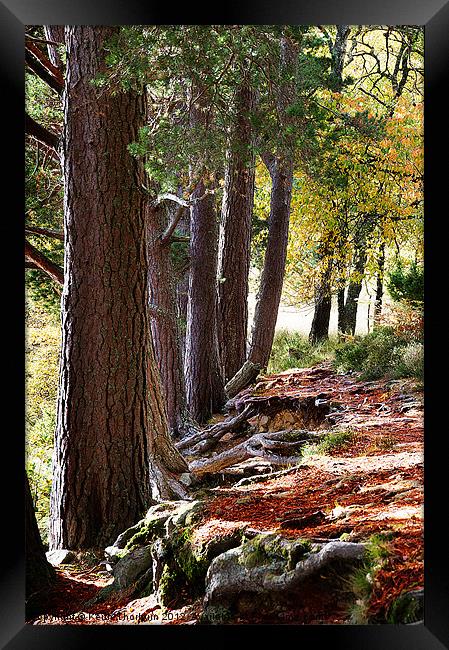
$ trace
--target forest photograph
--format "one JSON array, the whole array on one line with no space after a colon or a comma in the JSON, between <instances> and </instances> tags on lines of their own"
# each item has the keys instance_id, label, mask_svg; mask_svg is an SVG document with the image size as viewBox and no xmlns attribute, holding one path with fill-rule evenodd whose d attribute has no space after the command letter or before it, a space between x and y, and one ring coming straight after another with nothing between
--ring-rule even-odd
<instances>
[{"instance_id":1,"label":"forest photograph","mask_svg":"<svg viewBox=\"0 0 449 650\"><path fill-rule=\"evenodd\" d=\"M25 25L25 431L26 623L30 625L383 625L423 623L424 595L424 28L412 25Z\"/></svg>"}]
</instances>

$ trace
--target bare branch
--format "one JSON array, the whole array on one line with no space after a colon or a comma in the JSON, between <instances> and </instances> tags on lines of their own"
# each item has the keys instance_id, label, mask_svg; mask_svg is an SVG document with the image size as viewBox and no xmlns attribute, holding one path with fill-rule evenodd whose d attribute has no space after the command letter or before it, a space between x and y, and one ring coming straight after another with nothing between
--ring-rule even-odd
<instances>
[{"instance_id":1,"label":"bare branch","mask_svg":"<svg viewBox=\"0 0 449 650\"><path fill-rule=\"evenodd\" d=\"M58 239L64 242L64 234L63 232L50 229L25 225L25 232L31 234L40 235Z\"/></svg>"},{"instance_id":2,"label":"bare branch","mask_svg":"<svg viewBox=\"0 0 449 650\"><path fill-rule=\"evenodd\" d=\"M186 208L184 205L179 205L179 206L173 219L161 237L161 245L164 246L168 244L172 241L174 241L173 234L175 230L183 215Z\"/></svg>"},{"instance_id":3,"label":"bare branch","mask_svg":"<svg viewBox=\"0 0 449 650\"><path fill-rule=\"evenodd\" d=\"M42 253L39 251L26 240L25 241L25 255L26 261L34 263L38 268L44 272L59 285L63 285L64 281L64 273L62 268L53 262Z\"/></svg>"},{"instance_id":4,"label":"bare branch","mask_svg":"<svg viewBox=\"0 0 449 650\"><path fill-rule=\"evenodd\" d=\"M60 95L61 95L65 84L61 81L62 77L60 71L52 65L50 61L48 61L48 67L42 63L40 59L30 48L31 44L25 49L25 62L34 73ZM59 72L59 76L57 76L50 70L55 69ZM43 52L40 56L44 57Z\"/></svg>"},{"instance_id":5,"label":"bare branch","mask_svg":"<svg viewBox=\"0 0 449 650\"><path fill-rule=\"evenodd\" d=\"M27 134L33 137L40 142L45 145L51 148L56 155L57 156L59 141L59 137L41 125L36 122L33 118L26 113L25 124L25 130Z\"/></svg>"}]
</instances>

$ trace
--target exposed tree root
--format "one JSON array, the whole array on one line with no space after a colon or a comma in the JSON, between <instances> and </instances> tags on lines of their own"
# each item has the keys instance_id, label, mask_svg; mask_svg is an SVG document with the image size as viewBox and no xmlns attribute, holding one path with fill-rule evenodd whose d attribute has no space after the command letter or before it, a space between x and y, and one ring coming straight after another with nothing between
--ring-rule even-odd
<instances>
[{"instance_id":1,"label":"exposed tree root","mask_svg":"<svg viewBox=\"0 0 449 650\"><path fill-rule=\"evenodd\" d=\"M260 364L255 364L250 361L246 361L240 369L228 382L225 386L226 397L231 398L235 396L245 388L255 381L262 367Z\"/></svg>"},{"instance_id":2,"label":"exposed tree root","mask_svg":"<svg viewBox=\"0 0 449 650\"><path fill-rule=\"evenodd\" d=\"M195 455L209 450L216 446L222 436L231 431L238 431L243 428L249 418L258 413L254 406L249 405L244 408L242 412L235 416L230 417L225 420L203 430L195 433L193 435L184 438L176 444L177 450L189 450L189 454Z\"/></svg>"},{"instance_id":3,"label":"exposed tree root","mask_svg":"<svg viewBox=\"0 0 449 650\"><path fill-rule=\"evenodd\" d=\"M299 462L302 458L301 454L294 454L307 442L321 438L323 434L304 430L294 431L283 430L285 431L257 433L245 441L222 453L209 458L191 461L189 465L189 470L196 474L221 471L225 468L253 457L261 458L277 465L287 465ZM286 452L294 455L282 455Z\"/></svg>"},{"instance_id":4,"label":"exposed tree root","mask_svg":"<svg viewBox=\"0 0 449 650\"><path fill-rule=\"evenodd\" d=\"M319 575L324 568L335 562L351 564L362 559L365 552L365 545L356 543L336 541L325 544L318 552L310 553L304 560L286 563L278 556L269 557L270 547L276 545L282 551L283 546L289 547L289 543L276 536L268 535L259 541L258 552L262 559L267 552L266 560L255 565L245 566L245 550L247 545L251 550L251 543L230 550L214 559L209 568L206 581L206 595L204 603L206 608L218 604L228 606L237 600L242 593L263 594L265 598L284 594L289 595L300 589L303 582L314 575ZM293 561L294 544L290 544L290 555Z\"/></svg>"}]
</instances>

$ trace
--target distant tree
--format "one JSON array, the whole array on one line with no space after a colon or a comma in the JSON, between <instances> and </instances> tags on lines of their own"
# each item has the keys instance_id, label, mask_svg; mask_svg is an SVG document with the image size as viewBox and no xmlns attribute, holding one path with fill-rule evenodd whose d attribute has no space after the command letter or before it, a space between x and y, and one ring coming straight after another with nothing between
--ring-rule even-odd
<instances>
[{"instance_id":1,"label":"distant tree","mask_svg":"<svg viewBox=\"0 0 449 650\"><path fill-rule=\"evenodd\" d=\"M422 303L424 299L424 269L414 261L408 268L404 268L400 261L390 273L388 277L388 290L394 301L406 301L418 303Z\"/></svg>"}]
</instances>

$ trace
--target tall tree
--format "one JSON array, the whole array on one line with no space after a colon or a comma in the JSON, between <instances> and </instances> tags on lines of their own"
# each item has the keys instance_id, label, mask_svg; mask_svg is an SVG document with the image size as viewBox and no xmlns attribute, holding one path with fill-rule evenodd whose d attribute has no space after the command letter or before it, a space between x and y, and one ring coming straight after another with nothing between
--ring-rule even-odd
<instances>
[{"instance_id":1,"label":"tall tree","mask_svg":"<svg viewBox=\"0 0 449 650\"><path fill-rule=\"evenodd\" d=\"M308 340L313 344L328 338L330 318L332 303L332 272L334 264L333 258L324 241L323 250L324 261L323 269L316 285L314 314ZM331 57L331 84L334 91L340 93L343 88L343 70L346 56L348 39L350 32L350 27L347 25L337 25L334 40L325 27L321 28L327 40ZM329 235L327 232L325 238L328 239Z\"/></svg>"},{"instance_id":2,"label":"tall tree","mask_svg":"<svg viewBox=\"0 0 449 650\"><path fill-rule=\"evenodd\" d=\"M171 247L174 230L183 212L186 208L180 204L172 217L167 205L152 205L148 212L149 293L151 316L151 325L155 354L164 390L168 421L171 432L177 438L185 427L187 416L187 409L178 315L177 311L176 278L172 262Z\"/></svg>"},{"instance_id":3,"label":"tall tree","mask_svg":"<svg viewBox=\"0 0 449 650\"><path fill-rule=\"evenodd\" d=\"M191 416L200 423L206 422L214 412L220 409L224 402L224 386L219 359L217 324L217 288L216 284L218 241L218 219L214 194L206 194L206 187L202 179L192 194L194 203L191 209L190 244L190 266L185 359L185 375L188 406Z\"/></svg>"},{"instance_id":4,"label":"tall tree","mask_svg":"<svg viewBox=\"0 0 449 650\"><path fill-rule=\"evenodd\" d=\"M254 168L253 137L250 118L254 107L255 92L247 82L243 82L236 91L235 110L235 121L230 138L230 147L227 155L225 175L219 250L218 275L219 303L219 337L222 363L225 381L231 379L246 360L248 309L248 282L250 259L251 221L254 197Z\"/></svg>"},{"instance_id":5,"label":"tall tree","mask_svg":"<svg viewBox=\"0 0 449 650\"><path fill-rule=\"evenodd\" d=\"M185 470L186 465L170 441L151 340L149 319L146 220L147 198L142 190L143 166L129 155L128 145L135 140L146 115L144 94L134 91L113 93L110 88L98 88L93 81L104 68L105 44L118 30L112 27L68 26L65 31L67 54L67 73L64 97L63 168L66 242L62 307L62 345L57 420L55 442L49 543L51 548L78 548L99 547L109 544L119 532L142 516L152 497L172 495L178 485L173 475Z\"/></svg>"},{"instance_id":6,"label":"tall tree","mask_svg":"<svg viewBox=\"0 0 449 650\"><path fill-rule=\"evenodd\" d=\"M285 33L281 38L280 57L281 82L277 94L277 107L284 133L280 139L281 141L274 155L270 154L264 156L271 178L272 183L267 244L255 311L250 350L248 360L252 363L267 366L273 342L278 310L281 298L286 259L294 164L294 147L290 137L294 120L287 110L294 101L296 94L295 78L297 66L298 47Z\"/></svg>"}]
</instances>

